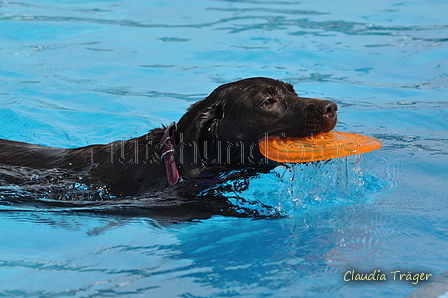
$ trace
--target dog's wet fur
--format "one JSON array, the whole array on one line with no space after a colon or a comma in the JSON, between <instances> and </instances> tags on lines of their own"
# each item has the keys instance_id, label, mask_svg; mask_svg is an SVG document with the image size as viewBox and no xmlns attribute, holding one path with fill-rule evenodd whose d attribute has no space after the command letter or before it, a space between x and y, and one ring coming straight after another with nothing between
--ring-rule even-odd
<instances>
[{"instance_id":1,"label":"dog's wet fur","mask_svg":"<svg viewBox=\"0 0 448 298\"><path fill-rule=\"evenodd\" d=\"M290 84L268 78L259 77L245 79L219 86L206 98L193 104L176 124L176 148L174 154L182 179L176 184L169 186L165 166L161 159L160 143L166 127L153 129L143 136L124 141L118 141L103 145L94 145L72 149L52 148L44 146L0 139L0 187L18 186L26 194L35 194L37 198L44 198L48 201L75 201L82 205L82 201L123 200L141 201L154 210L164 209L168 213L192 213L237 215L225 199L204 195L207 189L219 183L222 179L233 175L248 176L269 171L279 164L263 157L258 148L258 141L266 136L304 137L332 130L337 122L337 106L333 101L299 97ZM82 187L96 191L90 193ZM201 200L196 196L201 193Z\"/></svg>"}]
</instances>

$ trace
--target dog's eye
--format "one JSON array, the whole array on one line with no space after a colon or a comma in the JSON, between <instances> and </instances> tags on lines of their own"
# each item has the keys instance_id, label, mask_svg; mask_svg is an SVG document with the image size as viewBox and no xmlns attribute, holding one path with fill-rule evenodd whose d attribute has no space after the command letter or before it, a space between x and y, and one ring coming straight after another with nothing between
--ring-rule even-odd
<instances>
[{"instance_id":1,"label":"dog's eye","mask_svg":"<svg viewBox=\"0 0 448 298\"><path fill-rule=\"evenodd\" d=\"M269 98L267 99L262 103L262 107L268 107L272 105L278 101L273 98Z\"/></svg>"}]
</instances>

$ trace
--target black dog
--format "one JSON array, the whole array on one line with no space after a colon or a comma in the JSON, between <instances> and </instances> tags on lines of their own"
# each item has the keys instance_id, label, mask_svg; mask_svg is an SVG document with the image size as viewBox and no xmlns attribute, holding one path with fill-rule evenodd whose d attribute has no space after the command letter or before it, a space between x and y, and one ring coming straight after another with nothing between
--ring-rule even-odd
<instances>
[{"instance_id":1,"label":"black dog","mask_svg":"<svg viewBox=\"0 0 448 298\"><path fill-rule=\"evenodd\" d=\"M43 192L43 197L53 199L78 200L83 198L76 195L83 186L95 190L99 197L88 199L121 198L178 197L179 193L188 194L193 198L197 194L216 182L216 178L222 172L238 170L254 173L271 169L277 164L262 156L258 148L258 141L267 135L276 136L305 137L333 129L337 120L336 111L338 106L332 101L298 97L291 85L277 80L260 77L246 79L222 85L216 89L206 98L192 105L178 123L166 128L156 128L143 136L125 141L119 141L104 145L94 145L73 149L62 149L0 139L0 185L15 185L28 187L29 191Z\"/></svg>"}]
</instances>

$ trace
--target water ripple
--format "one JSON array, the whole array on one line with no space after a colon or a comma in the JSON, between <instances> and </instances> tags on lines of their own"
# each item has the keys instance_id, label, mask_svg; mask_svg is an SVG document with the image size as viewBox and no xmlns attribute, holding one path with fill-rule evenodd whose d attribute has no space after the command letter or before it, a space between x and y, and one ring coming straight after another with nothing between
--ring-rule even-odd
<instances>
[{"instance_id":1,"label":"water ripple","mask_svg":"<svg viewBox=\"0 0 448 298\"><path fill-rule=\"evenodd\" d=\"M258 7L256 8L208 8L207 10L213 11L213 10L217 11L232 12L242 13L243 12L267 12L271 14L274 13L286 14L301 15L326 15L331 13L322 12L318 12L313 10L298 10L286 9L282 9L264 8Z\"/></svg>"},{"instance_id":2,"label":"water ripple","mask_svg":"<svg viewBox=\"0 0 448 298\"><path fill-rule=\"evenodd\" d=\"M425 82L410 83L390 82L382 82L362 80L355 80L351 77L347 76L343 76L337 77L333 74L330 74L313 72L307 76L295 77L290 77L289 80L291 83L298 84L305 84L310 82L336 82L355 85L369 86L390 88L399 89L431 90L437 89L448 88L448 74L441 74L437 77L432 79Z\"/></svg>"},{"instance_id":3,"label":"water ripple","mask_svg":"<svg viewBox=\"0 0 448 298\"><path fill-rule=\"evenodd\" d=\"M283 30L287 27L299 28L310 30L322 30L328 32L338 32L350 35L381 35L396 36L403 32L436 31L444 30L448 29L448 25L426 25L404 26L383 26L370 23L352 22L338 20L324 21L314 21L308 18L298 19L288 19L284 16L274 15L244 16L221 18L215 21L211 22L192 24L150 24L146 21L121 20L60 16L31 15L25 14L21 15L7 14L3 14L0 21L52 22L84 22L96 24L144 28L197 28L212 27L221 24L231 23L243 20L249 20L251 24L243 24L239 23L231 27L218 27L215 29L227 30L231 33L236 33L248 30L260 29L269 30ZM427 38L411 37L413 38L406 38L410 41L422 41L434 43L443 43L448 41L446 37L440 38ZM308 31L299 31L295 32L290 32L291 35L300 35L307 34ZM252 23L255 19L264 21L257 24ZM309 34L315 34L315 31L310 31ZM316 12L314 14L326 14Z\"/></svg>"}]
</instances>

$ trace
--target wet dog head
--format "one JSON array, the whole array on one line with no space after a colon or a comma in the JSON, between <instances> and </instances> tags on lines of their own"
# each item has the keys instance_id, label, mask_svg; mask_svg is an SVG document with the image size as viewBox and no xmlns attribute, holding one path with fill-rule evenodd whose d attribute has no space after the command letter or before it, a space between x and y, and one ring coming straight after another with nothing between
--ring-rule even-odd
<instances>
[{"instance_id":1,"label":"wet dog head","mask_svg":"<svg viewBox=\"0 0 448 298\"><path fill-rule=\"evenodd\" d=\"M330 131L337 123L337 106L333 101L298 97L292 86L282 81L261 77L246 79L222 85L215 89L207 98L192 105L184 116L179 120L178 129L176 159L187 176L194 177L198 175L204 167L215 165L238 166L244 164L248 166L259 164L262 158L258 148L258 141L267 135L271 136L304 137Z\"/></svg>"}]
</instances>

